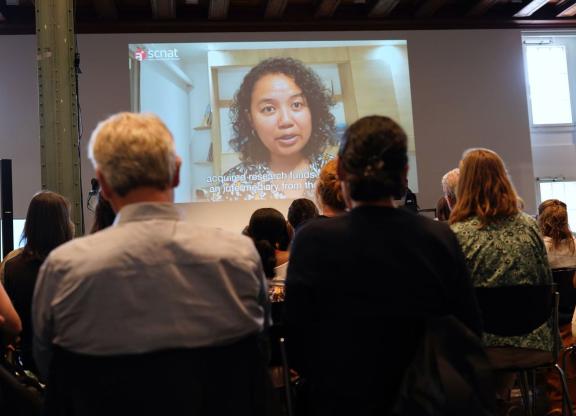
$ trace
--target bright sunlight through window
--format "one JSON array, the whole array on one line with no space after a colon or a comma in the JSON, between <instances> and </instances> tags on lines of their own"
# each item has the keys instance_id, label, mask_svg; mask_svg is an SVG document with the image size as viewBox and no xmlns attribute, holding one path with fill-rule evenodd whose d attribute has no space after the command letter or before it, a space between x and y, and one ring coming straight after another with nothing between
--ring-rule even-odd
<instances>
[{"instance_id":1,"label":"bright sunlight through window","mask_svg":"<svg viewBox=\"0 0 576 416\"><path fill-rule=\"evenodd\" d=\"M526 45L526 55L529 89L532 120L532 125L572 124L572 116L565 46L560 45Z\"/></svg>"}]
</instances>

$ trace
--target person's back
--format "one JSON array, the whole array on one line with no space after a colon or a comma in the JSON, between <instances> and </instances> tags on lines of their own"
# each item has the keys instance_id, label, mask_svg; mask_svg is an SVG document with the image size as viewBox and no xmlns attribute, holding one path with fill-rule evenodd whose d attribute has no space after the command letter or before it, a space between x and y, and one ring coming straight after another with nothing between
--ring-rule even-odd
<instances>
[{"instance_id":1,"label":"person's back","mask_svg":"<svg viewBox=\"0 0 576 416\"><path fill-rule=\"evenodd\" d=\"M313 414L330 415L346 411L361 415L389 413L404 374L418 346L426 320L431 317L453 315L478 334L480 330L479 315L466 267L455 237L448 226L393 207L392 199L405 190L402 179L406 164L405 136L399 127L389 119L374 116L361 119L349 128L347 144L341 152L339 174L342 178L352 210L343 216L310 223L298 233L293 244L287 279L287 320L291 330L288 339L291 357L297 367L310 382L313 399ZM381 149L382 155L375 157L372 148Z\"/></svg>"},{"instance_id":2,"label":"person's back","mask_svg":"<svg viewBox=\"0 0 576 416\"><path fill-rule=\"evenodd\" d=\"M179 183L180 160L175 153L172 135L156 116L121 113L100 124L90 139L90 155L105 197L118 215L111 227L64 245L50 253L41 269L36 286L33 305L34 353L42 376L48 376L47 413L80 415L176 412L179 407L199 415L235 413L253 416L263 413L263 392L266 387L265 369L257 338L264 326L266 302L265 283L258 254L249 238L220 230L192 226L173 202L173 190ZM90 382L79 383L80 378Z\"/></svg>"},{"instance_id":3,"label":"person's back","mask_svg":"<svg viewBox=\"0 0 576 416\"><path fill-rule=\"evenodd\" d=\"M31 311L33 294L39 270L46 256L56 247L73 238L74 228L70 218L69 203L62 195L49 191L41 191L34 195L28 207L24 228L21 240L25 242L24 247L16 250L6 257L4 264L4 281L6 290L22 320L23 328L20 340L21 359L23 367L36 373L37 369L32 354L32 332Z\"/></svg>"},{"instance_id":4,"label":"person's back","mask_svg":"<svg viewBox=\"0 0 576 416\"><path fill-rule=\"evenodd\" d=\"M196 347L226 343L257 332L261 329L263 318L258 298L262 282L257 279L260 266L256 252L248 238L230 232L195 226L184 220L172 204L156 204L140 203L129 205L120 211L117 224L90 236L78 239L54 251L49 258L52 273L58 276L57 288L50 298L59 300L50 307L63 319L55 343L74 352L88 354L130 354L179 347ZM74 314L75 320L63 320L69 314Z\"/></svg>"}]
</instances>

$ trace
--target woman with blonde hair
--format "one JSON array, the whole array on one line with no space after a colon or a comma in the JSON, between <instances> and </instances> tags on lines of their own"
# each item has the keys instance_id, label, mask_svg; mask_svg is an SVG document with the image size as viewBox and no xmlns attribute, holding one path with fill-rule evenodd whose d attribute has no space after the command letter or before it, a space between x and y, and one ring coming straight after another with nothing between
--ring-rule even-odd
<instances>
[{"instance_id":1,"label":"woman with blonde hair","mask_svg":"<svg viewBox=\"0 0 576 416\"><path fill-rule=\"evenodd\" d=\"M493 151L486 149L473 149L465 152L460 163L460 175L457 191L457 200L450 217L451 226L458 239L470 270L473 284L477 287L489 287L550 284L552 279L545 248L535 219L520 211L516 192L507 174L503 160ZM545 323L527 335L506 337L485 333L484 340L487 347L507 347L504 351L500 348L490 349L492 354L500 351L504 354L514 347L514 357L521 360L524 349L552 352L553 342L552 331L548 323ZM513 380L509 377L501 377L498 382L500 395L503 400ZM490 356L499 361L499 357Z\"/></svg>"},{"instance_id":2,"label":"woman with blonde hair","mask_svg":"<svg viewBox=\"0 0 576 416\"><path fill-rule=\"evenodd\" d=\"M321 170L316 186L316 195L318 204L324 217L333 217L345 213L346 209L346 205L342 193L340 181L337 174L337 159L331 159Z\"/></svg>"},{"instance_id":3,"label":"woman with blonde hair","mask_svg":"<svg viewBox=\"0 0 576 416\"><path fill-rule=\"evenodd\" d=\"M549 264L552 269L565 268L572 268L576 267L576 244L568 223L568 219L567 208L565 203L556 199L549 199L540 204L538 211L538 223L542 232L548 255Z\"/></svg>"}]
</instances>

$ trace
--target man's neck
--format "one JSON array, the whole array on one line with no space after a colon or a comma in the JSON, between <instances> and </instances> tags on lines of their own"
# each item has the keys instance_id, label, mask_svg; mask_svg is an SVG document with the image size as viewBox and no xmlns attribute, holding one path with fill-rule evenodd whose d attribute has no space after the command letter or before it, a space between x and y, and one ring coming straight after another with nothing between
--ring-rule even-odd
<instances>
[{"instance_id":1,"label":"man's neck","mask_svg":"<svg viewBox=\"0 0 576 416\"><path fill-rule=\"evenodd\" d=\"M173 189L162 190L150 187L141 187L132 190L123 196L115 195L110 198L110 202L116 212L119 212L123 207L131 204L148 202L151 203L173 203Z\"/></svg>"}]
</instances>

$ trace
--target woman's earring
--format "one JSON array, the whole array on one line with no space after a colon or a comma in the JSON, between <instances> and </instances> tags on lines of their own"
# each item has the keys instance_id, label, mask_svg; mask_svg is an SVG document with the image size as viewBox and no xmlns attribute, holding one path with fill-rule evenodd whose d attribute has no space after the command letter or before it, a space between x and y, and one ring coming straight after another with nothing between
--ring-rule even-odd
<instances>
[{"instance_id":1,"label":"woman's earring","mask_svg":"<svg viewBox=\"0 0 576 416\"><path fill-rule=\"evenodd\" d=\"M252 127L251 132L251 134L253 138L258 138L258 136L257 136L255 131Z\"/></svg>"}]
</instances>

